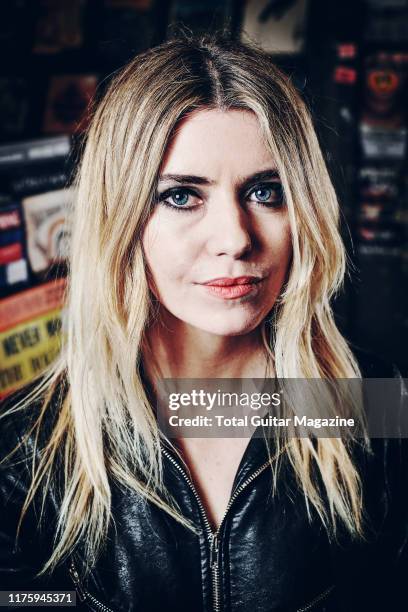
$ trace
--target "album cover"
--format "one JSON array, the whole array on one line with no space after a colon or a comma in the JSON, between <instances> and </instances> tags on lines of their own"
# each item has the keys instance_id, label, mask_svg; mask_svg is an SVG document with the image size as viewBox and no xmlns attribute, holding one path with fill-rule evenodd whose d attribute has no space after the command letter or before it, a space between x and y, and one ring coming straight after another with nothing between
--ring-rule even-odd
<instances>
[{"instance_id":1,"label":"album cover","mask_svg":"<svg viewBox=\"0 0 408 612\"><path fill-rule=\"evenodd\" d=\"M72 199L73 192L68 188L32 196L23 199L22 203L23 207L26 227L27 245L28 255L31 267L34 273L40 273L45 271L52 265L66 259L68 252L69 231L67 218L68 214L68 207Z\"/></svg>"},{"instance_id":2,"label":"album cover","mask_svg":"<svg viewBox=\"0 0 408 612\"><path fill-rule=\"evenodd\" d=\"M62 133L71 134L81 132L86 128L89 118L87 115L88 106L95 93L97 85L97 79L96 75L67 75L63 76L55 76L51 78L48 92L44 122L44 133Z\"/></svg>"},{"instance_id":3,"label":"album cover","mask_svg":"<svg viewBox=\"0 0 408 612\"><path fill-rule=\"evenodd\" d=\"M365 62L364 81L364 96L362 116L359 130L363 157L370 160L376 159L383 160L404 160L406 153L407 135L405 99L405 90L407 79L408 53L392 53L380 52L368 57Z\"/></svg>"},{"instance_id":4,"label":"album cover","mask_svg":"<svg viewBox=\"0 0 408 612\"><path fill-rule=\"evenodd\" d=\"M242 27L242 40L257 42L267 53L289 54L300 53L304 46L308 0L299 0L271 2L270 0L248 0L245 6Z\"/></svg>"},{"instance_id":5,"label":"album cover","mask_svg":"<svg viewBox=\"0 0 408 612\"><path fill-rule=\"evenodd\" d=\"M21 211L20 207L18 203L12 203L8 205L0 207L0 296L16 287L20 287L29 280L29 275L25 251L25 241Z\"/></svg>"},{"instance_id":6,"label":"album cover","mask_svg":"<svg viewBox=\"0 0 408 612\"><path fill-rule=\"evenodd\" d=\"M66 279L60 279L21 292L0 301L0 398L27 383L53 361L60 349L63 330L63 314L64 294Z\"/></svg>"},{"instance_id":7,"label":"album cover","mask_svg":"<svg viewBox=\"0 0 408 612\"><path fill-rule=\"evenodd\" d=\"M39 13L36 26L35 39L33 51L38 54L54 54L67 49L77 48L81 46L83 41L83 11L85 2L82 0L41 0L37 3Z\"/></svg>"}]
</instances>

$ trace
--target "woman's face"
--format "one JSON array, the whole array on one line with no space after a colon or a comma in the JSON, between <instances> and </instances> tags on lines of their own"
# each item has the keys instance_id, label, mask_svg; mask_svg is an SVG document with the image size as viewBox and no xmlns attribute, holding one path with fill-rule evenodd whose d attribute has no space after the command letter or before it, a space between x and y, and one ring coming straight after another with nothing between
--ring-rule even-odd
<instances>
[{"instance_id":1,"label":"woman's face","mask_svg":"<svg viewBox=\"0 0 408 612\"><path fill-rule=\"evenodd\" d=\"M287 210L284 202L281 185L272 156L264 143L256 115L248 111L199 110L182 122L167 150L160 172L156 203L143 234L143 246L152 281L151 289L170 317L210 333L229 336L246 334L255 329L270 312L283 285L291 257L291 237Z\"/></svg>"}]
</instances>

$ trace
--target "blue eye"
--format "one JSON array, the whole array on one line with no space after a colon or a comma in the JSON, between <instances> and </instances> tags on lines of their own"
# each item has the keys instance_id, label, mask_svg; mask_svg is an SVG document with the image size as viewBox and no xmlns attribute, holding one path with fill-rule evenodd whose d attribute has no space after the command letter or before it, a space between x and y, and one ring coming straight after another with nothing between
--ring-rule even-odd
<instances>
[{"instance_id":1,"label":"blue eye","mask_svg":"<svg viewBox=\"0 0 408 612\"><path fill-rule=\"evenodd\" d=\"M260 201L264 202L269 200L272 194L272 190L271 189L263 188L258 188L254 193L255 197Z\"/></svg>"},{"instance_id":2,"label":"blue eye","mask_svg":"<svg viewBox=\"0 0 408 612\"><path fill-rule=\"evenodd\" d=\"M190 195L186 190L179 189L177 190L173 190L169 197L175 205L179 206L183 206L187 204L189 199Z\"/></svg>"},{"instance_id":3,"label":"blue eye","mask_svg":"<svg viewBox=\"0 0 408 612\"><path fill-rule=\"evenodd\" d=\"M202 202L202 200L198 194L190 188L174 187L176 188L171 188L156 196L156 202L168 207L176 211L187 211L191 212L199 206Z\"/></svg>"},{"instance_id":4,"label":"blue eye","mask_svg":"<svg viewBox=\"0 0 408 612\"><path fill-rule=\"evenodd\" d=\"M272 182L274 183L263 184L255 186L249 193L247 197L249 201L262 204L269 205L272 207L280 206L283 202L283 196L282 187L281 183L277 182Z\"/></svg>"}]
</instances>

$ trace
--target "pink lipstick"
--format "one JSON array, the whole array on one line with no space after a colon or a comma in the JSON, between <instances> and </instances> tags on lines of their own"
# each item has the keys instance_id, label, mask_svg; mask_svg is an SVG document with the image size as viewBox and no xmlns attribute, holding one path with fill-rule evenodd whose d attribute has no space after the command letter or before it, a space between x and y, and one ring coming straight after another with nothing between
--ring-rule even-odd
<instances>
[{"instance_id":1,"label":"pink lipstick","mask_svg":"<svg viewBox=\"0 0 408 612\"><path fill-rule=\"evenodd\" d=\"M240 276L242 277L230 278L225 277L221 278L216 278L201 284L212 294L227 299L233 299L245 296L246 295L257 290L257 286L262 279L261 277L247 276Z\"/></svg>"}]
</instances>

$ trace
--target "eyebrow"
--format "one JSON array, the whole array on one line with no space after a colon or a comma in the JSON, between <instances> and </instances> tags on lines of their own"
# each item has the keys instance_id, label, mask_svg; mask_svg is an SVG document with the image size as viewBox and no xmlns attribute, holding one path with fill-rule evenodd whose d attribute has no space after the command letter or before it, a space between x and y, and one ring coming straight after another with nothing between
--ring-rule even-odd
<instances>
[{"instance_id":1,"label":"eyebrow","mask_svg":"<svg viewBox=\"0 0 408 612\"><path fill-rule=\"evenodd\" d=\"M180 184L213 185L214 181L202 176L178 174L164 174L159 177L159 182L168 182L173 181ZM244 178L239 181L239 189L243 189L249 185L267 180L275 179L279 179L279 172L275 169L268 169L253 174L248 177Z\"/></svg>"},{"instance_id":2,"label":"eyebrow","mask_svg":"<svg viewBox=\"0 0 408 612\"><path fill-rule=\"evenodd\" d=\"M279 172L275 169L266 169L268 170L261 171L243 179L240 182L240 190L247 188L247 187L256 183L261 182L268 180L275 179L279 179Z\"/></svg>"},{"instance_id":3,"label":"eyebrow","mask_svg":"<svg viewBox=\"0 0 408 612\"><path fill-rule=\"evenodd\" d=\"M210 185L215 182L204 177L192 175L174 174L164 174L159 177L159 182L166 182L173 181L182 184L189 184Z\"/></svg>"}]
</instances>

